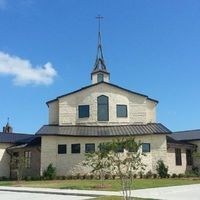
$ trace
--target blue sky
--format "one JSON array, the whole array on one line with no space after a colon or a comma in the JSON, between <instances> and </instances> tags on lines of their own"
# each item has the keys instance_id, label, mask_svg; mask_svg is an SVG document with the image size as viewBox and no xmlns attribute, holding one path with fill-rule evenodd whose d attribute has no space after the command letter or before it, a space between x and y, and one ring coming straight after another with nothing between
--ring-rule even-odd
<instances>
[{"instance_id":1,"label":"blue sky","mask_svg":"<svg viewBox=\"0 0 200 200\"><path fill-rule=\"evenodd\" d=\"M157 111L157 121L162 123L173 131L200 128L200 108L199 104L200 100L199 86L200 82L200 0L121 0L116 1L112 0L59 0L55 1L43 0L0 0L0 122L0 127L4 126L9 116L15 132L35 133L43 124L48 124L48 111L45 102L63 94L90 84L90 74L95 60L97 40L97 23L95 16L99 14L104 16L102 27L103 49L107 67L111 74L111 82L131 90L142 93L159 100Z\"/></svg>"}]
</instances>

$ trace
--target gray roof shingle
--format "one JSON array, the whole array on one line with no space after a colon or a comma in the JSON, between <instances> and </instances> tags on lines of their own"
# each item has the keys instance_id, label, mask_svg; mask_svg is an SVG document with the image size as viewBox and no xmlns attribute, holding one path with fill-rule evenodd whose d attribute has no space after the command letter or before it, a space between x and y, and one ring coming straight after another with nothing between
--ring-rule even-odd
<instances>
[{"instance_id":1,"label":"gray roof shingle","mask_svg":"<svg viewBox=\"0 0 200 200\"><path fill-rule=\"evenodd\" d=\"M196 129L198 130L191 130L183 131L175 132L172 134L171 135L172 138L176 140L183 141L187 141L200 140L200 129Z\"/></svg>"},{"instance_id":2,"label":"gray roof shingle","mask_svg":"<svg viewBox=\"0 0 200 200\"><path fill-rule=\"evenodd\" d=\"M33 137L34 137L34 135L28 134L12 133L6 133L0 132L0 143L16 143L21 141L22 140L28 140Z\"/></svg>"},{"instance_id":3,"label":"gray roof shingle","mask_svg":"<svg viewBox=\"0 0 200 200\"><path fill-rule=\"evenodd\" d=\"M107 126L65 126L49 125L45 125L38 130L36 134L37 135L59 135L70 136L74 136L89 137L87 136L96 137L101 137L106 136L104 137L115 136L124 136L135 135L156 134L167 134L171 133L171 131L160 123L149 123L151 124L139 125L127 125Z\"/></svg>"}]
</instances>

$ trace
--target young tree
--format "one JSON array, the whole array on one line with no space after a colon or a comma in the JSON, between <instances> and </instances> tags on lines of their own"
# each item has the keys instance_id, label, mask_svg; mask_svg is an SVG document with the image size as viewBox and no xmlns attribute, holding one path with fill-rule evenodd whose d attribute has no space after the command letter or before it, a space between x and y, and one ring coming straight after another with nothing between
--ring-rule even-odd
<instances>
[{"instance_id":1,"label":"young tree","mask_svg":"<svg viewBox=\"0 0 200 200\"><path fill-rule=\"evenodd\" d=\"M128 200L131 199L131 191L133 188L134 174L138 173L138 171L140 171L144 170L145 166L142 162L142 157L143 153L141 152L140 143L136 143L134 138L133 137L129 137L127 138L117 139L112 141L108 143L104 143L100 145L99 151L96 152L92 154L87 155L85 164L93 168L93 172L100 171L102 175L102 172L108 172L113 175L115 175L120 178L119 179L121 184L124 200Z\"/></svg>"},{"instance_id":2,"label":"young tree","mask_svg":"<svg viewBox=\"0 0 200 200\"><path fill-rule=\"evenodd\" d=\"M123 194L124 200L128 200L131 199L132 194L131 193L133 186L134 178L134 174L138 173L138 171L142 171L145 169L145 165L142 162L142 155L144 155L141 151L141 144L136 142L134 138L132 137L128 137L130 138L125 138L114 140L109 144L110 148L110 151L108 155L108 159L110 162L110 168L111 172L116 174L120 179L121 186Z\"/></svg>"},{"instance_id":3,"label":"young tree","mask_svg":"<svg viewBox=\"0 0 200 200\"><path fill-rule=\"evenodd\" d=\"M24 156L19 153L21 152L15 152L11 154L11 169L16 171L16 177L18 181L21 181L23 177L23 173L25 166L25 161Z\"/></svg>"},{"instance_id":4,"label":"young tree","mask_svg":"<svg viewBox=\"0 0 200 200\"><path fill-rule=\"evenodd\" d=\"M108 154L109 152L108 145L107 143L103 143L98 146L99 150L92 153L86 153L86 158L84 162L83 160L83 164L84 166L88 166L92 169L91 172L96 174L100 176L101 183L101 187L103 187L103 181L106 173L109 172L110 163L108 161Z\"/></svg>"}]
</instances>

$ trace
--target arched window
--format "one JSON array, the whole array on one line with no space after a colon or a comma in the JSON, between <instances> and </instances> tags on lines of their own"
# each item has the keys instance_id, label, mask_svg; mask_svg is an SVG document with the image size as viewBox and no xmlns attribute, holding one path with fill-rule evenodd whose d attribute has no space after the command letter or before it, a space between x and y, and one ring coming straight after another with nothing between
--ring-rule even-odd
<instances>
[{"instance_id":1,"label":"arched window","mask_svg":"<svg viewBox=\"0 0 200 200\"><path fill-rule=\"evenodd\" d=\"M100 95L97 99L97 107L98 105L97 111L98 109L97 114L98 116L97 117L98 121L109 121L109 106L108 97L103 95L101 97Z\"/></svg>"}]
</instances>

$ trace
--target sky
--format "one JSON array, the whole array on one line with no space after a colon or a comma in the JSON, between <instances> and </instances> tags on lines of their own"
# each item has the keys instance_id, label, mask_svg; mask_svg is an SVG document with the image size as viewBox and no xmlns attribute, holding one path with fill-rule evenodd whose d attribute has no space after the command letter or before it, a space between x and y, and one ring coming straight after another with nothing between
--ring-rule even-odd
<instances>
[{"instance_id":1,"label":"sky","mask_svg":"<svg viewBox=\"0 0 200 200\"><path fill-rule=\"evenodd\" d=\"M159 100L157 108L157 120L173 131L196 129L200 129L200 94L199 90L200 84L200 0L194 0L106 0L59 0L55 1L43 0L0 0L0 129L6 124L8 116L15 132L28 133L34 133L43 125L48 123L48 108L45 102L61 95L91 84L90 74L94 64L96 53L98 24L95 18L99 13L104 17L101 28L103 49L106 65L111 75L111 83L147 95L151 98Z\"/></svg>"}]
</instances>

